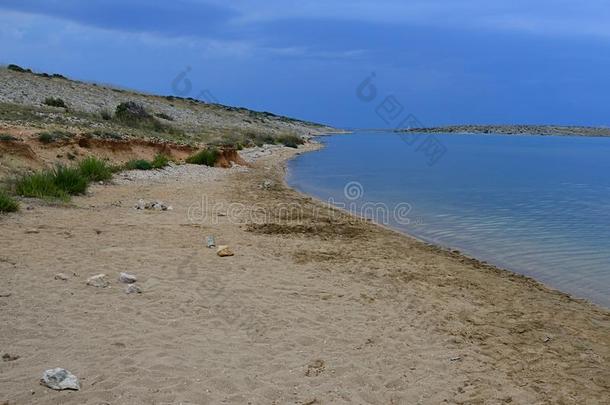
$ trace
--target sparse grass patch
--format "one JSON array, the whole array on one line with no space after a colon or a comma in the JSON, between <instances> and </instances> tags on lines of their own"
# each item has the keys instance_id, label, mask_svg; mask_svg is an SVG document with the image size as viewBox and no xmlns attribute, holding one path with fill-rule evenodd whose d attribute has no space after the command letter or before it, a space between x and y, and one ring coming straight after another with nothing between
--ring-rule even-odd
<instances>
[{"instance_id":1,"label":"sparse grass patch","mask_svg":"<svg viewBox=\"0 0 610 405\"><path fill-rule=\"evenodd\" d=\"M100 117L104 120L108 121L112 119L112 113L106 110L102 110L101 112L100 110Z\"/></svg>"},{"instance_id":2,"label":"sparse grass patch","mask_svg":"<svg viewBox=\"0 0 610 405\"><path fill-rule=\"evenodd\" d=\"M219 151L215 148L207 148L209 149L204 149L191 156L186 159L186 163L204 165L210 166L214 166L214 165L218 159L219 155Z\"/></svg>"},{"instance_id":3,"label":"sparse grass patch","mask_svg":"<svg viewBox=\"0 0 610 405\"><path fill-rule=\"evenodd\" d=\"M125 169L128 170L151 170L153 169L153 165L150 161L142 159L138 159L136 160L132 160L126 163L125 165Z\"/></svg>"},{"instance_id":4,"label":"sparse grass patch","mask_svg":"<svg viewBox=\"0 0 610 405\"><path fill-rule=\"evenodd\" d=\"M5 142L16 141L19 139L15 137L7 134L0 134L0 141Z\"/></svg>"},{"instance_id":5,"label":"sparse grass patch","mask_svg":"<svg viewBox=\"0 0 610 405\"><path fill-rule=\"evenodd\" d=\"M42 102L46 105L54 107L67 108L67 106L63 100L60 98L48 97Z\"/></svg>"},{"instance_id":6,"label":"sparse grass patch","mask_svg":"<svg viewBox=\"0 0 610 405\"><path fill-rule=\"evenodd\" d=\"M103 130L96 130L88 134L90 135L90 136L98 138L107 139L118 140L122 140L123 136L120 134L114 132Z\"/></svg>"},{"instance_id":7,"label":"sparse grass patch","mask_svg":"<svg viewBox=\"0 0 610 405\"><path fill-rule=\"evenodd\" d=\"M43 132L38 134L38 139L41 143L48 144L61 140L72 138L74 134L67 132L63 131L59 131L51 131Z\"/></svg>"},{"instance_id":8,"label":"sparse grass patch","mask_svg":"<svg viewBox=\"0 0 610 405\"><path fill-rule=\"evenodd\" d=\"M152 167L155 169L159 169L164 167L168 165L170 160L168 156L164 154L160 153L158 153L154 158L152 162Z\"/></svg>"},{"instance_id":9,"label":"sparse grass patch","mask_svg":"<svg viewBox=\"0 0 610 405\"><path fill-rule=\"evenodd\" d=\"M275 144L276 142L275 138L269 134L265 134L253 132L249 132L245 135L249 142L255 146L259 147L264 145L265 144Z\"/></svg>"},{"instance_id":10,"label":"sparse grass patch","mask_svg":"<svg viewBox=\"0 0 610 405\"><path fill-rule=\"evenodd\" d=\"M0 191L0 213L6 213L15 212L19 210L19 204L15 199L8 195L5 191L1 190Z\"/></svg>"},{"instance_id":11,"label":"sparse grass patch","mask_svg":"<svg viewBox=\"0 0 610 405\"><path fill-rule=\"evenodd\" d=\"M104 161L97 158L93 156L90 156L81 161L78 166L80 172L87 180L92 181L104 181L109 180L112 176L112 168Z\"/></svg>"},{"instance_id":12,"label":"sparse grass patch","mask_svg":"<svg viewBox=\"0 0 610 405\"><path fill-rule=\"evenodd\" d=\"M156 113L155 116L162 119L170 121L174 121L174 118L165 113L161 112L160 113Z\"/></svg>"},{"instance_id":13,"label":"sparse grass patch","mask_svg":"<svg viewBox=\"0 0 610 405\"><path fill-rule=\"evenodd\" d=\"M282 144L285 146L289 147L296 148L300 145L304 144L304 140L300 137L298 135L292 134L283 134L276 138L277 142Z\"/></svg>"}]
</instances>

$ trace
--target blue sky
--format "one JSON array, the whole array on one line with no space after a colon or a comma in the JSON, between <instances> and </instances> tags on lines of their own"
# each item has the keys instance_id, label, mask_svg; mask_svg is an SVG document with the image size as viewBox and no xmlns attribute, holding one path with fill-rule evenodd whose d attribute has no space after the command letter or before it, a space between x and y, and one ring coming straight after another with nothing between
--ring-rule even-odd
<instances>
[{"instance_id":1,"label":"blue sky","mask_svg":"<svg viewBox=\"0 0 610 405\"><path fill-rule=\"evenodd\" d=\"M194 0L155 1L151 0L44 0L1 0L0 5L0 62L20 64L41 71L63 73L74 78L112 84L157 93L199 97L205 91L223 104L244 106L346 127L380 127L397 125L399 121L386 123L376 112L380 103L391 95L403 114L414 114L423 125L441 125L457 123L545 123L610 126L610 5L605 1L525 0L436 0L396 1L328 0L324 1ZM357 87L373 72L377 97L368 103L357 97ZM176 78L187 78L191 86L173 85Z\"/></svg>"}]
</instances>

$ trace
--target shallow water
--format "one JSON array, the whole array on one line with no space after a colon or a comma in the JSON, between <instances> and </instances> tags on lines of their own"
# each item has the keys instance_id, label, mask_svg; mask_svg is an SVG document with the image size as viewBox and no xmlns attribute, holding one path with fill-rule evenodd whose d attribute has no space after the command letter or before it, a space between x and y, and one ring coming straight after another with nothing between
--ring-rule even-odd
<instances>
[{"instance_id":1,"label":"shallow water","mask_svg":"<svg viewBox=\"0 0 610 405\"><path fill-rule=\"evenodd\" d=\"M319 138L327 146L320 151L304 154L290 162L287 181L293 187L324 200L439 245L455 248L475 257L535 278L551 286L610 308L610 138L472 135L434 135L444 153L432 153L430 149L422 146L426 137L407 137L391 133L363 133Z\"/></svg>"}]
</instances>

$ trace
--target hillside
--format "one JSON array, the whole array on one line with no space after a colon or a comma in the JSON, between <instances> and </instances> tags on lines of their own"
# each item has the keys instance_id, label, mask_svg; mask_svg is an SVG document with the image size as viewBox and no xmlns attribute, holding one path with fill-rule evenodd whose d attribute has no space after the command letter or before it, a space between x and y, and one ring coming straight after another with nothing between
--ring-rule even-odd
<instances>
[{"instance_id":1,"label":"hillside","mask_svg":"<svg viewBox=\"0 0 610 405\"><path fill-rule=\"evenodd\" d=\"M123 130L102 117L103 114L113 113L118 104L131 101L140 104L163 123L179 130L180 136L174 134L171 138L189 141L206 142L219 137L235 134L244 134L250 131L275 135L282 133L294 133L300 135L318 134L334 130L326 126L272 114L216 104L208 104L197 100L168 96L159 96L140 93L123 89L70 80L60 75L38 74L27 71L22 72L0 67L0 119L2 123L26 122L33 124L40 123ZM44 102L46 98L60 98L68 108L47 107ZM166 138L167 134L162 131L157 135L162 138Z\"/></svg>"},{"instance_id":2,"label":"hillside","mask_svg":"<svg viewBox=\"0 0 610 405\"><path fill-rule=\"evenodd\" d=\"M295 146L311 136L336 131L331 127L273 114L215 104L208 104L195 99L153 95L107 86L70 80L59 74L36 73L10 64L8 68L0 68L0 180L28 169L37 169L58 164L70 164L92 154L116 163L122 163L134 159L149 158L157 153L164 153L179 161L197 150L207 146L217 146L231 149L277 143Z\"/></svg>"}]
</instances>

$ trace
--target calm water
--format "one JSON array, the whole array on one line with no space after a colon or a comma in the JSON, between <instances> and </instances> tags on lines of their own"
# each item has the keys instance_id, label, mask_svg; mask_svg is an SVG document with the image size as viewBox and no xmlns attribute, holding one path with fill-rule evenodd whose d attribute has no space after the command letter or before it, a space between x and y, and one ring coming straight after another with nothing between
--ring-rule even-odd
<instances>
[{"instance_id":1,"label":"calm water","mask_svg":"<svg viewBox=\"0 0 610 405\"><path fill-rule=\"evenodd\" d=\"M398 135L390 133L359 133L320 138L327 146L320 151L301 155L290 163L288 181L293 187L326 201L330 199L353 212L361 213L401 230L440 245L458 249L468 254L514 271L531 276L554 287L610 308L610 138L466 135L434 135L447 151L435 164L429 166L429 158L415 143L411 145ZM387 204L387 215L378 209L364 210L371 203Z\"/></svg>"}]
</instances>

